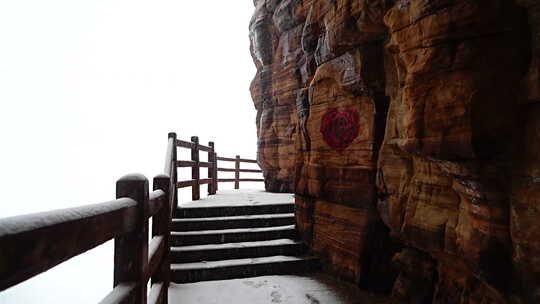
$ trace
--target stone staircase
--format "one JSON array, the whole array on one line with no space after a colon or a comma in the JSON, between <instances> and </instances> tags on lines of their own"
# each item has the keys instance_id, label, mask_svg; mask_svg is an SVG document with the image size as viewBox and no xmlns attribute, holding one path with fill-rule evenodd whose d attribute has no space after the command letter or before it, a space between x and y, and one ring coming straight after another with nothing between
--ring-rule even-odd
<instances>
[{"instance_id":1,"label":"stone staircase","mask_svg":"<svg viewBox=\"0 0 540 304\"><path fill-rule=\"evenodd\" d=\"M199 207L193 206L180 208L176 210L171 229L171 280L176 283L181 283L249 277L267 275L287 274L316 271L319 267L318 259L306 254L306 248L302 242L297 240L297 235L294 224L294 203L272 203L274 204Z\"/></svg>"}]
</instances>

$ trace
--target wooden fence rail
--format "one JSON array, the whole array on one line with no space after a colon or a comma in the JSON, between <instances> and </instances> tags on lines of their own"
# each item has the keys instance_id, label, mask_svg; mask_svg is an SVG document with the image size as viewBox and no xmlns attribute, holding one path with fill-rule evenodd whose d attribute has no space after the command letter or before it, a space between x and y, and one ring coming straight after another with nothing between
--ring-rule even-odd
<instances>
[{"instance_id":1,"label":"wooden fence rail","mask_svg":"<svg viewBox=\"0 0 540 304\"><path fill-rule=\"evenodd\" d=\"M149 303L167 303L165 286L169 285L168 258L170 210L171 206L170 195L170 177L165 175L157 176L154 180L155 191L149 192L148 180L144 176L135 174L122 177L117 183L117 200L99 204L29 215L13 217L0 220L0 255L3 261L0 271L0 290L4 290L51 268L71 258L96 247L114 238L114 289L101 303L147 303L147 281L152 278L151 287L156 301ZM148 245L148 221L153 217L152 238Z\"/></svg>"},{"instance_id":2,"label":"wooden fence rail","mask_svg":"<svg viewBox=\"0 0 540 304\"><path fill-rule=\"evenodd\" d=\"M235 168L222 168L218 167L216 171L223 172L235 172L235 179L226 178L222 178L217 180L219 182L235 182L234 188L239 190L239 182L259 182L264 181L264 179L244 178L240 178L240 172L253 173L262 173L262 170L258 169L241 169L240 166L241 163L257 163L257 160L247 159L242 159L238 154L235 158L217 157L217 160L227 162L235 162Z\"/></svg>"},{"instance_id":3,"label":"wooden fence rail","mask_svg":"<svg viewBox=\"0 0 540 304\"><path fill-rule=\"evenodd\" d=\"M208 146L200 145L197 137L192 137L190 142L178 140L175 133L169 133L164 173L153 178L153 191L149 192L149 182L143 175L135 174L124 176L116 182L116 199L105 203L29 215L0 219L0 292L41 273L69 259L114 239L114 267L113 290L99 303L108 304L116 303L155 304L168 303L168 288L170 281L170 226L173 212L178 206L178 188L191 186L193 200L200 199L200 185L208 184L208 194L216 194L219 181L227 182L234 181L236 190L240 181L262 181L262 179L239 179L240 172L260 173L260 170L240 169L240 162L256 163L257 161L242 159L238 156L234 159L218 157L215 151L214 143L210 142ZM178 182L177 167L192 167L192 180ZM181 161L177 160L177 147L187 148L191 150L191 160ZM235 169L224 169L217 166L217 161L235 161ZM235 179L218 179L218 171L235 172ZM201 162L199 158L199 151L208 152L208 162ZM208 167L208 178L200 178L200 167ZM149 280L151 284L149 294L147 288ZM152 236L150 243L148 239L150 231ZM152 228L148 226L152 217Z\"/></svg>"},{"instance_id":4,"label":"wooden fence rail","mask_svg":"<svg viewBox=\"0 0 540 304\"><path fill-rule=\"evenodd\" d=\"M191 180L178 181L176 185L179 188L192 187L192 200L200 200L200 186L204 184L208 184L208 195L214 195L218 189L218 182L234 182L234 188L239 190L240 182L264 182L263 178L241 178L239 173L262 173L261 169L242 169L240 166L241 163L253 163L257 164L257 161L252 159L243 159L238 154L235 158L221 157L217 156L215 149L215 145L212 141L206 146L200 145L198 136L192 136L190 142L181 140L176 141L177 147L191 149L191 160L176 160L176 167L192 167ZM218 178L218 172L235 172L235 178ZM225 162L235 162L235 168L223 168L218 166L218 161ZM208 178L202 179L200 176L200 167L208 168ZM208 152L207 161L205 162L200 161L200 151Z\"/></svg>"}]
</instances>

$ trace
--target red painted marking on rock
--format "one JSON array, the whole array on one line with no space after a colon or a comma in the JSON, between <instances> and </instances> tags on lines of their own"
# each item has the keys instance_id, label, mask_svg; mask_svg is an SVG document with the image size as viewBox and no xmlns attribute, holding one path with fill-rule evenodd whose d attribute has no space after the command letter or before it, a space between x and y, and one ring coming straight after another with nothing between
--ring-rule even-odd
<instances>
[{"instance_id":1,"label":"red painted marking on rock","mask_svg":"<svg viewBox=\"0 0 540 304\"><path fill-rule=\"evenodd\" d=\"M341 112L334 108L328 110L322 117L320 131L322 133L324 141L332 148L338 152L343 152L353 141L359 135L359 114L357 109L353 107L347 107Z\"/></svg>"}]
</instances>

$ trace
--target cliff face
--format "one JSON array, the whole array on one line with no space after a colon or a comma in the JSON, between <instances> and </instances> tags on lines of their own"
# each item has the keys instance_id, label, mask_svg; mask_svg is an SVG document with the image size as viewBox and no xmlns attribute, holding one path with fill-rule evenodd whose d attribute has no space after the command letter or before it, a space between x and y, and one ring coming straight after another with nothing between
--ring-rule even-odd
<instances>
[{"instance_id":1,"label":"cliff face","mask_svg":"<svg viewBox=\"0 0 540 304\"><path fill-rule=\"evenodd\" d=\"M384 18L389 30L388 50L393 58L386 74L397 75L396 84L387 87L392 100L389 112L384 143L380 152L379 169L382 194L378 202L380 213L395 237L403 241L404 246L430 254L416 257L436 268L433 289L424 295L438 304L462 294L465 303L503 303L512 292L512 243L510 233L510 217L513 146L518 126L520 83L527 69L530 37L524 11L511 1L440 1L436 2L412 1L405 7L394 6ZM400 276L394 286L394 297L407 300L415 295L399 282L409 280Z\"/></svg>"},{"instance_id":2,"label":"cliff face","mask_svg":"<svg viewBox=\"0 0 540 304\"><path fill-rule=\"evenodd\" d=\"M328 270L370 288L390 292L397 303L540 303L540 104L540 3L534 0L400 0L295 0L281 1L259 0L250 26L253 56L258 72L252 84L253 99L258 112L259 161L265 172L267 190L296 192L297 225L305 241L323 258Z\"/></svg>"}]
</instances>

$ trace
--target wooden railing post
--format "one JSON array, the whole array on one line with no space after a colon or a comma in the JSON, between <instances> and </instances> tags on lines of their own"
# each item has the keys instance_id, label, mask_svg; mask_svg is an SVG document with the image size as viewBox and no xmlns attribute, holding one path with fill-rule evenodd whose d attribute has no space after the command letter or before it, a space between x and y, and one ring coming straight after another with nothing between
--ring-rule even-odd
<instances>
[{"instance_id":1,"label":"wooden railing post","mask_svg":"<svg viewBox=\"0 0 540 304\"><path fill-rule=\"evenodd\" d=\"M192 136L191 139L192 144L193 142L193 146L191 149L191 160L195 162L193 167L192 168L192 178L194 181L194 183L192 187L192 200L199 200L200 198L200 172L199 167L200 169L199 158L199 140L197 136Z\"/></svg>"},{"instance_id":2,"label":"wooden railing post","mask_svg":"<svg viewBox=\"0 0 540 304\"><path fill-rule=\"evenodd\" d=\"M218 186L219 183L218 178L217 171L218 173L217 160L217 154L215 151L216 150L214 146L214 177L214 194L216 194L219 189Z\"/></svg>"},{"instance_id":3,"label":"wooden railing post","mask_svg":"<svg viewBox=\"0 0 540 304\"><path fill-rule=\"evenodd\" d=\"M168 138L173 140L173 148L171 157L170 172L165 172L165 174L170 176L170 181L171 185L170 186L172 190L171 195L172 195L171 208L171 216L173 211L177 209L178 203L178 190L176 186L178 180L177 177L177 165L176 167L177 159L177 148L176 144L177 138L177 134L173 132L168 133Z\"/></svg>"},{"instance_id":4,"label":"wooden railing post","mask_svg":"<svg viewBox=\"0 0 540 304\"><path fill-rule=\"evenodd\" d=\"M216 152L214 152L214 164L213 162L214 168L214 189L216 194L219 189L219 185L218 187L219 182L218 175L218 157Z\"/></svg>"},{"instance_id":5,"label":"wooden railing post","mask_svg":"<svg viewBox=\"0 0 540 304\"><path fill-rule=\"evenodd\" d=\"M214 194L216 194L218 190L218 157L216 152L215 151L215 147L214 145L213 160L213 186Z\"/></svg>"},{"instance_id":6,"label":"wooden railing post","mask_svg":"<svg viewBox=\"0 0 540 304\"><path fill-rule=\"evenodd\" d=\"M137 174L123 176L116 184L116 198L128 197L136 201L138 208L137 216L134 220L136 223L136 228L132 233L115 238L114 253L114 287L122 283L133 282L137 284L134 303L139 304L146 304L147 300L147 287L145 275L145 271L148 260L148 206L149 188L148 181L143 175Z\"/></svg>"},{"instance_id":7,"label":"wooden railing post","mask_svg":"<svg viewBox=\"0 0 540 304\"><path fill-rule=\"evenodd\" d=\"M216 158L215 151L214 142L209 142L209 146L211 150L208 154L208 163L209 161L210 165L208 168L208 176L211 180L209 184L208 185L208 195L212 195L216 194L217 188L216 190L216 185L217 183L215 173L217 169L216 164Z\"/></svg>"},{"instance_id":8,"label":"wooden railing post","mask_svg":"<svg viewBox=\"0 0 540 304\"><path fill-rule=\"evenodd\" d=\"M236 155L235 168L235 189L239 189L240 173L240 156L238 155Z\"/></svg>"},{"instance_id":9,"label":"wooden railing post","mask_svg":"<svg viewBox=\"0 0 540 304\"><path fill-rule=\"evenodd\" d=\"M162 206L162 207L158 214L153 218L152 225L152 236L162 236L163 238L164 246L166 249L162 258L161 264L156 272L151 279L153 284L159 282L163 282L163 288L167 290L170 283L170 227L171 217L170 219L171 212L170 210L173 202L170 200L173 199L172 194L171 181L168 175L157 175L153 181L153 190L162 189L166 194L166 204ZM162 304L168 304L168 297L166 296L162 298Z\"/></svg>"}]
</instances>

